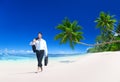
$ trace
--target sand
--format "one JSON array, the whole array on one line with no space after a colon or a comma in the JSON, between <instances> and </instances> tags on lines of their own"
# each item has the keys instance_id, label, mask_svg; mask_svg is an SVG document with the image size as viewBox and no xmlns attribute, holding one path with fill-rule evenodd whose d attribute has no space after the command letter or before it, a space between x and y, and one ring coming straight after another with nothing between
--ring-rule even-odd
<instances>
[{"instance_id":1,"label":"sand","mask_svg":"<svg viewBox=\"0 0 120 82\"><path fill-rule=\"evenodd\" d=\"M36 67L37 63L38 62L29 60L25 61L0 61L0 82L120 82L120 51L116 51L118 52L109 52L95 53L91 53L84 56L82 56L71 62L63 62L65 61L60 62L53 60L55 61L49 61L49 62L48 66L44 67L44 68L43 72L38 73L34 73L36 72ZM68 58L67 61L70 60L70 61L72 60Z\"/></svg>"}]
</instances>

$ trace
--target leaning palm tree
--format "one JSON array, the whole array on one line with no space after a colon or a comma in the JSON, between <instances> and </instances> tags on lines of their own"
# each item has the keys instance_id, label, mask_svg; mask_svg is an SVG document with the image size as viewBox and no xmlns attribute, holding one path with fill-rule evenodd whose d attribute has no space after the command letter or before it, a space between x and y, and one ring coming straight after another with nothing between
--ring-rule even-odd
<instances>
[{"instance_id":1,"label":"leaning palm tree","mask_svg":"<svg viewBox=\"0 0 120 82\"><path fill-rule=\"evenodd\" d=\"M57 34L54 39L57 40L59 39L60 40L60 44L63 44L69 42L71 48L74 49L74 44L75 46L76 42L78 42L83 39L82 33L81 31L82 27L80 25L79 26L77 21L69 22L71 21L67 18L65 18L62 22L62 24L60 24L55 28L61 31L61 33Z\"/></svg>"}]
</instances>

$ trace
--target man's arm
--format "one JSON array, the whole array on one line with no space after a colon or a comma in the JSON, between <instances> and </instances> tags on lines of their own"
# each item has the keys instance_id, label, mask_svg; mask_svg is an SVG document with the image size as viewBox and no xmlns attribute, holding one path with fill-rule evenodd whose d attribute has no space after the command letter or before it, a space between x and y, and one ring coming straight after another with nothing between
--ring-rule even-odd
<instances>
[{"instance_id":1,"label":"man's arm","mask_svg":"<svg viewBox=\"0 0 120 82\"><path fill-rule=\"evenodd\" d=\"M36 43L36 39L32 39L34 40L30 42L30 44L32 47L33 52L35 53L36 52L36 48L35 43Z\"/></svg>"}]
</instances>

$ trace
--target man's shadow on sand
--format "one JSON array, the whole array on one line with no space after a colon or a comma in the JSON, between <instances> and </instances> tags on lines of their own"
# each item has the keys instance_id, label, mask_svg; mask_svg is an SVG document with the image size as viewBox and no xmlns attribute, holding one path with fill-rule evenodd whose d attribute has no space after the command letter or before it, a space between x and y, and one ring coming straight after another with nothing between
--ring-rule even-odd
<instances>
[{"instance_id":1,"label":"man's shadow on sand","mask_svg":"<svg viewBox=\"0 0 120 82\"><path fill-rule=\"evenodd\" d=\"M17 75L22 74L20 75L24 74L26 75L29 74L38 74L43 72L38 72L32 71L34 72L27 72L15 73Z\"/></svg>"}]
</instances>

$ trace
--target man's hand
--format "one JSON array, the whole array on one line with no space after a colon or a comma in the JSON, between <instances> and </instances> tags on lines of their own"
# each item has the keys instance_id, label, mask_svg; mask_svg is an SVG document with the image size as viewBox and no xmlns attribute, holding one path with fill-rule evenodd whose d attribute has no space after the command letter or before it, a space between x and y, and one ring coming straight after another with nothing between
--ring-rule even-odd
<instances>
[{"instance_id":1,"label":"man's hand","mask_svg":"<svg viewBox=\"0 0 120 82\"><path fill-rule=\"evenodd\" d=\"M36 39L33 39L32 44L35 45L36 41Z\"/></svg>"},{"instance_id":2,"label":"man's hand","mask_svg":"<svg viewBox=\"0 0 120 82\"><path fill-rule=\"evenodd\" d=\"M33 42L36 42L36 39L33 39Z\"/></svg>"}]
</instances>

